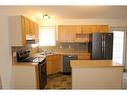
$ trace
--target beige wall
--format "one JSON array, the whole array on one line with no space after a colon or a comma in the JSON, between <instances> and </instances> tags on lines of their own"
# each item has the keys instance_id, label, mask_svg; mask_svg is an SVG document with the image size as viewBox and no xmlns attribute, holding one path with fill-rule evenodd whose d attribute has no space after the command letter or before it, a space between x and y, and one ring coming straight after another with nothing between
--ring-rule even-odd
<instances>
[{"instance_id":1,"label":"beige wall","mask_svg":"<svg viewBox=\"0 0 127 95\"><path fill-rule=\"evenodd\" d=\"M3 88L10 88L11 86L11 56L10 49L8 45L8 41L9 43L8 38L8 17L4 15L5 16L0 16L0 34L1 32L0 37L0 45L1 43L0 48L0 73L2 80L2 84Z\"/></svg>"},{"instance_id":2,"label":"beige wall","mask_svg":"<svg viewBox=\"0 0 127 95\"><path fill-rule=\"evenodd\" d=\"M20 15L22 14L29 17L28 13L24 10L25 11L21 11L21 7L20 9L16 8L12 8L6 7L2 8L4 7L0 7L0 45L1 43L0 48L0 75L2 79L2 85L3 89L9 89L13 88L12 75L11 76L12 68L11 49L9 46L8 33L9 33L8 26L8 16L13 15Z\"/></svg>"},{"instance_id":3,"label":"beige wall","mask_svg":"<svg viewBox=\"0 0 127 95\"><path fill-rule=\"evenodd\" d=\"M56 31L58 27L58 25L97 25L106 24L110 26L111 27L127 27L127 19L65 19L59 20L61 19L57 20L59 19L55 20L43 20L37 21L39 24L39 26L56 26ZM57 33L55 34L58 34L58 30ZM58 41L58 38L57 39Z\"/></svg>"}]
</instances>

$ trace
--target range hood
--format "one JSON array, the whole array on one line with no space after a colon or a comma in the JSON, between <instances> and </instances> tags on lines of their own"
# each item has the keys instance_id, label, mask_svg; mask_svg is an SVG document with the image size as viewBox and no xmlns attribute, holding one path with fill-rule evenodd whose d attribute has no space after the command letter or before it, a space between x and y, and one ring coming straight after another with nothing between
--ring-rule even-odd
<instances>
[{"instance_id":1,"label":"range hood","mask_svg":"<svg viewBox=\"0 0 127 95\"><path fill-rule=\"evenodd\" d=\"M26 40L27 44L37 44L38 42L38 41L35 36L36 35L26 35Z\"/></svg>"}]
</instances>

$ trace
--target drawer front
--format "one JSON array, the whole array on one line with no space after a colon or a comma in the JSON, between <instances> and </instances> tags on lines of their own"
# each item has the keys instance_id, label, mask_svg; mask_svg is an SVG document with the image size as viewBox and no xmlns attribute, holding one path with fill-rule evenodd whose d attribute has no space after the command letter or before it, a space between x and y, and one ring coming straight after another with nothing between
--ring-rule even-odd
<instances>
[{"instance_id":1,"label":"drawer front","mask_svg":"<svg viewBox=\"0 0 127 95\"><path fill-rule=\"evenodd\" d=\"M78 55L78 60L90 60L90 55Z\"/></svg>"}]
</instances>

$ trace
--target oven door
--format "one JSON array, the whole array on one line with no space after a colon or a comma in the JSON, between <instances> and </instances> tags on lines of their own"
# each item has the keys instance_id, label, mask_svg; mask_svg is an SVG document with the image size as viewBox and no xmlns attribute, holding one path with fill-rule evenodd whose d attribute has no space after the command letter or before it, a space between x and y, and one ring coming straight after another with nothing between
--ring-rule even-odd
<instances>
[{"instance_id":1,"label":"oven door","mask_svg":"<svg viewBox=\"0 0 127 95\"><path fill-rule=\"evenodd\" d=\"M46 85L47 81L46 68L46 61L42 62L41 61L38 65L39 69L38 67L39 71L39 87L40 89L44 89Z\"/></svg>"}]
</instances>

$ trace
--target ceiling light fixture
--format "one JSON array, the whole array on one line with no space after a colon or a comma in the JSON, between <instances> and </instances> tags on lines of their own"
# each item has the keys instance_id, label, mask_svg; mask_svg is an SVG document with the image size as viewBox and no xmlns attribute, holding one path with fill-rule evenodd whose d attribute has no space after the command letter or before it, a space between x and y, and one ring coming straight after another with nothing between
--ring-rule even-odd
<instances>
[{"instance_id":1,"label":"ceiling light fixture","mask_svg":"<svg viewBox=\"0 0 127 95\"><path fill-rule=\"evenodd\" d=\"M43 19L50 19L50 16L48 14L44 14L43 17Z\"/></svg>"}]
</instances>

